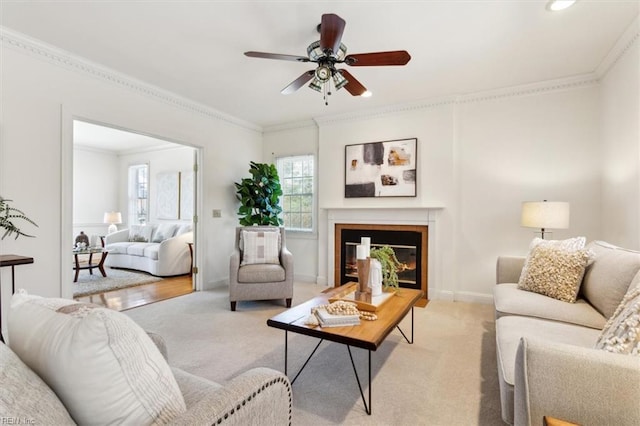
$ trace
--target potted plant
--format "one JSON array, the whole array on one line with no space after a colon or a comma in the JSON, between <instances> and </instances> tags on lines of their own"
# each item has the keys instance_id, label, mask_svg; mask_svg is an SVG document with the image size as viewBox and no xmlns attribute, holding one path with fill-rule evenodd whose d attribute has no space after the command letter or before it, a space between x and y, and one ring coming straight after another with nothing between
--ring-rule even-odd
<instances>
[{"instance_id":1,"label":"potted plant","mask_svg":"<svg viewBox=\"0 0 640 426\"><path fill-rule=\"evenodd\" d=\"M383 286L386 291L390 288L398 289L399 287L397 273L401 264L398 260L393 249L387 245L376 247L372 247L370 251L370 258L378 260L381 265L383 281Z\"/></svg>"},{"instance_id":2,"label":"potted plant","mask_svg":"<svg viewBox=\"0 0 640 426\"><path fill-rule=\"evenodd\" d=\"M6 199L0 196L0 228L4 229L4 233L0 239L3 239L8 236L14 234L16 239L20 236L31 237L35 236L24 233L14 222L21 220L31 224L37 227L38 226L34 221L30 219L20 210L8 204L13 200Z\"/></svg>"},{"instance_id":3,"label":"potted plant","mask_svg":"<svg viewBox=\"0 0 640 426\"><path fill-rule=\"evenodd\" d=\"M282 191L277 170L274 164L256 163L251 161L249 172L253 175L249 178L245 178L239 183L234 183L236 188L236 197L241 203L238 211L239 221L242 226L263 225L269 225L278 226L284 224L280 216L282 209L279 203L279 198L282 194Z\"/></svg>"}]
</instances>

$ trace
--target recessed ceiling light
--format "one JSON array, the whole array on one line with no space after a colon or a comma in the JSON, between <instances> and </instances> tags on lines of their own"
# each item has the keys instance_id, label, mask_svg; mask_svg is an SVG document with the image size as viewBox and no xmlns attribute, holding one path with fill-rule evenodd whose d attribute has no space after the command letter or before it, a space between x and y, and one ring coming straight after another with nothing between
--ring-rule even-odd
<instances>
[{"instance_id":1,"label":"recessed ceiling light","mask_svg":"<svg viewBox=\"0 0 640 426\"><path fill-rule=\"evenodd\" d=\"M547 4L546 8L550 11L558 11L566 9L573 5L577 0L550 0Z\"/></svg>"}]
</instances>

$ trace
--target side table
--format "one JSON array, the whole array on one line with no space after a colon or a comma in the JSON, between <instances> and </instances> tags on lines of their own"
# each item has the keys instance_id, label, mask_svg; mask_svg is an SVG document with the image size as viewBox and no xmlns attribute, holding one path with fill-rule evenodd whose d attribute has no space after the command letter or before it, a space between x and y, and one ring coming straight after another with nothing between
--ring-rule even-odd
<instances>
[{"instance_id":1,"label":"side table","mask_svg":"<svg viewBox=\"0 0 640 426\"><path fill-rule=\"evenodd\" d=\"M15 266L18 265L29 264L34 263L34 259L31 257L22 256L18 255L13 255L0 255L0 267L4 267L11 266L12 283L12 287L11 294L15 293ZM2 314L1 291L0 287L0 341L4 343L2 332Z\"/></svg>"}]
</instances>

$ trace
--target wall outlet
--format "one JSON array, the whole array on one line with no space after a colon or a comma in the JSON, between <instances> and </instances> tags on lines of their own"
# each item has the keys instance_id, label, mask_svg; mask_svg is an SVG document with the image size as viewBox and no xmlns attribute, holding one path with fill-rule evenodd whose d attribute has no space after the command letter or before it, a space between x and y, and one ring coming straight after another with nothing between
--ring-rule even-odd
<instances>
[{"instance_id":1,"label":"wall outlet","mask_svg":"<svg viewBox=\"0 0 640 426\"><path fill-rule=\"evenodd\" d=\"M222 213L220 209L216 209L212 210L212 217L214 218L218 218L222 217Z\"/></svg>"}]
</instances>

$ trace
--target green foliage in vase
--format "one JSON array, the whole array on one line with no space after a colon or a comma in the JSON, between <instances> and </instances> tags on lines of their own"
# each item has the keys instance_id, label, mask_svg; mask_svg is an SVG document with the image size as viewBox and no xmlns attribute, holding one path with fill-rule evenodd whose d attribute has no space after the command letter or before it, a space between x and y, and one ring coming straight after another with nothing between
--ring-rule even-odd
<instances>
[{"instance_id":1,"label":"green foliage in vase","mask_svg":"<svg viewBox=\"0 0 640 426\"><path fill-rule=\"evenodd\" d=\"M249 171L252 177L243 179L238 183L234 183L236 188L236 197L241 203L238 211L239 221L241 226L264 225L278 226L284 224L280 217L282 209L279 203L279 198L282 194L282 191L276 167L272 164L256 163L251 161Z\"/></svg>"},{"instance_id":2,"label":"green foliage in vase","mask_svg":"<svg viewBox=\"0 0 640 426\"><path fill-rule=\"evenodd\" d=\"M9 205L12 200L6 199L0 196L0 228L4 229L4 233L0 239L3 239L8 236L14 234L16 239L20 236L31 237L35 236L24 233L14 222L21 220L33 225L37 227L38 225L32 220L25 215L25 213L18 209Z\"/></svg>"},{"instance_id":3,"label":"green foliage in vase","mask_svg":"<svg viewBox=\"0 0 640 426\"><path fill-rule=\"evenodd\" d=\"M384 289L393 288L397 289L399 287L397 274L400 264L393 249L387 245L376 247L371 247L370 252L370 258L376 259L380 262L383 276L383 285Z\"/></svg>"}]
</instances>

